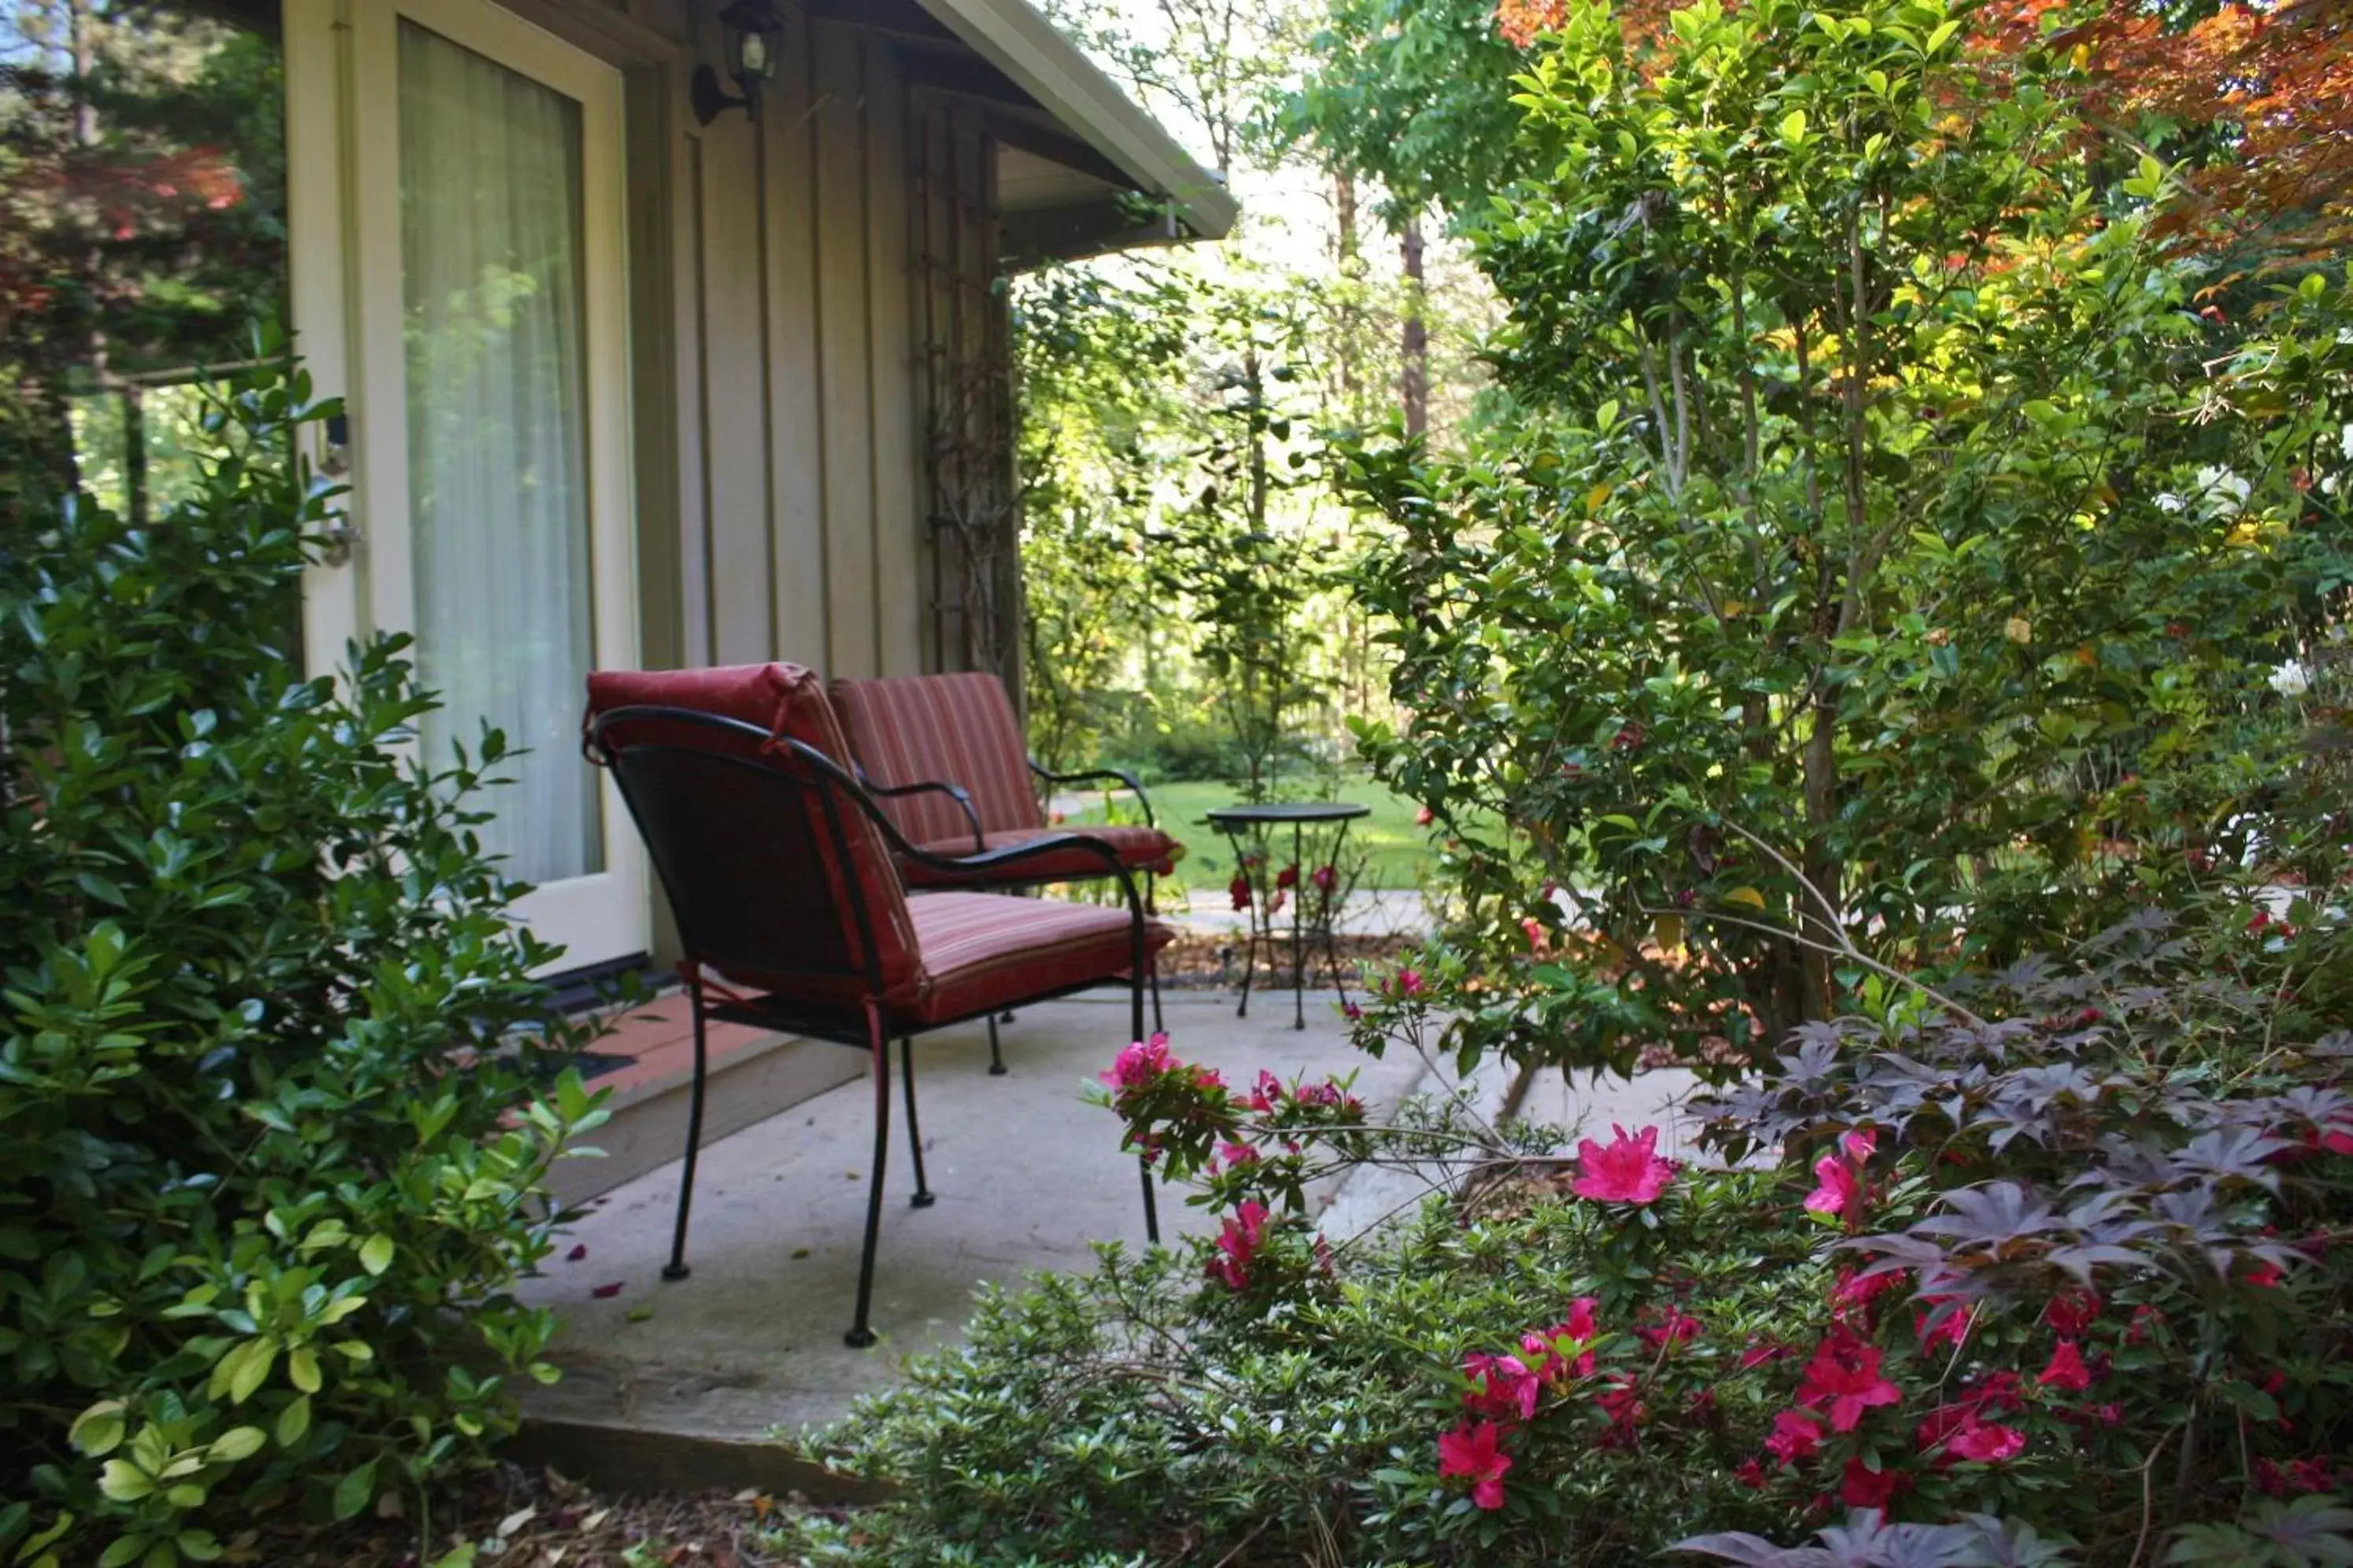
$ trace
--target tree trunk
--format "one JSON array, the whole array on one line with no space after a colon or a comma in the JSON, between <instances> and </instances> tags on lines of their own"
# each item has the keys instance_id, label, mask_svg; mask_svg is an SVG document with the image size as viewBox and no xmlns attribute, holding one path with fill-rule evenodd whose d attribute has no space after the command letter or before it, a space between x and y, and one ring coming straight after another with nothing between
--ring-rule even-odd
<instances>
[{"instance_id":1,"label":"tree trunk","mask_svg":"<svg viewBox=\"0 0 2353 1568\"><path fill-rule=\"evenodd\" d=\"M1401 360L1400 392L1405 431L1410 437L1419 437L1427 434L1429 390L1429 343L1425 308L1424 240L1418 216L1406 223L1401 244L1404 293L1400 342Z\"/></svg>"}]
</instances>

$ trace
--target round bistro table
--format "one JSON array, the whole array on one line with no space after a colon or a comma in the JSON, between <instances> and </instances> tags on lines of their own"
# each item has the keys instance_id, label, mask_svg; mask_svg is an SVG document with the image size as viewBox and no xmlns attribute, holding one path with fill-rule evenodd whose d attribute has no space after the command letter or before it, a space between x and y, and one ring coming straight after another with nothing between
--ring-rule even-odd
<instances>
[{"instance_id":1,"label":"round bistro table","mask_svg":"<svg viewBox=\"0 0 2353 1568\"><path fill-rule=\"evenodd\" d=\"M1330 848L1321 864L1336 865L1350 823L1370 813L1366 805L1340 802L1291 802L1229 805L1208 812L1208 822L1227 837L1234 849L1239 873L1248 880L1246 839L1258 839L1289 826L1293 839L1292 865L1299 873L1299 884L1291 888L1291 942L1294 991L1294 1029L1304 1029L1303 1003L1307 932L1303 921L1309 875L1303 849L1309 829L1334 828ZM1266 947L1271 979L1279 973L1270 877L1251 889L1250 934L1238 1016L1246 1016L1257 956L1261 942ZM1331 976L1344 1006L1347 998L1334 940L1335 911L1327 899L1319 925Z\"/></svg>"}]
</instances>

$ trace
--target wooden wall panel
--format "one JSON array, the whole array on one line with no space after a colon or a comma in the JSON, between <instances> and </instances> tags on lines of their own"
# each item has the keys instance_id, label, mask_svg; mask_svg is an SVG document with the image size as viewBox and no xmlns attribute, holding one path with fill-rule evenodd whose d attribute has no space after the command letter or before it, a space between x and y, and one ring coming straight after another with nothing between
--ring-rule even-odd
<instances>
[{"instance_id":1,"label":"wooden wall panel","mask_svg":"<svg viewBox=\"0 0 2353 1568\"><path fill-rule=\"evenodd\" d=\"M902 79L885 45L869 44L866 69L869 146L866 247L869 279L877 655L881 674L919 674L923 668L924 584L918 570L923 494L916 426L915 335L911 317L914 304L910 262L907 100Z\"/></svg>"},{"instance_id":2,"label":"wooden wall panel","mask_svg":"<svg viewBox=\"0 0 2353 1568\"><path fill-rule=\"evenodd\" d=\"M752 127L741 115L723 116L702 133L703 343L708 571L713 662L727 664L767 659L775 647L771 588L774 542L770 523L765 329L766 304L763 273L756 152Z\"/></svg>"},{"instance_id":3,"label":"wooden wall panel","mask_svg":"<svg viewBox=\"0 0 2353 1568\"><path fill-rule=\"evenodd\" d=\"M866 248L868 146L861 48L854 32L843 25L814 23L817 104L817 284L820 396L827 413L823 435L830 675L860 677L877 673L871 398L871 303Z\"/></svg>"},{"instance_id":4,"label":"wooden wall panel","mask_svg":"<svg viewBox=\"0 0 2353 1568\"><path fill-rule=\"evenodd\" d=\"M819 392L819 312L817 268L820 231L816 215L818 145L812 30L800 11L789 12L780 69L765 115L770 138L765 214L770 309L768 339L775 566L772 592L777 657L825 669L831 658L824 440L828 417L855 420L853 411L829 412Z\"/></svg>"}]
</instances>

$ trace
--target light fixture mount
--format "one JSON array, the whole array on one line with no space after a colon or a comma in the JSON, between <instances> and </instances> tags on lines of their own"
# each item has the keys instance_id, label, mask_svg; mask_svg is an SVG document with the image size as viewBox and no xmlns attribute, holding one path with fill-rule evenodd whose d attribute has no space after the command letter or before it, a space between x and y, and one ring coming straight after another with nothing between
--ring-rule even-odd
<instances>
[{"instance_id":1,"label":"light fixture mount","mask_svg":"<svg viewBox=\"0 0 2353 1568\"><path fill-rule=\"evenodd\" d=\"M760 118L761 96L776 73L783 20L770 0L730 0L718 15L723 33L726 70L739 89L733 95L723 89L718 70L707 64L698 66L690 80L691 104L699 123L708 125L729 108L742 108L754 122Z\"/></svg>"}]
</instances>

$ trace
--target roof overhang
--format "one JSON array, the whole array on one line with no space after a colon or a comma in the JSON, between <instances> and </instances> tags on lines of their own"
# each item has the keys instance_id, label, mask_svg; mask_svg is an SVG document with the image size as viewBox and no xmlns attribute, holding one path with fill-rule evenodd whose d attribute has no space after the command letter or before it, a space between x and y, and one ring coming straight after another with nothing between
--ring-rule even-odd
<instances>
[{"instance_id":1,"label":"roof overhang","mask_svg":"<svg viewBox=\"0 0 2353 1568\"><path fill-rule=\"evenodd\" d=\"M1079 145L1075 158L1015 135L1000 139L1025 156L1063 165L1076 177L1056 184L1032 169L1026 194L1014 189L1004 216L1008 258L1018 264L1146 244L1225 237L1238 216L1238 204L1218 177L1194 162L1159 123L1124 93L1068 38L1024 0L919 0L922 6L993 70L1053 120Z\"/></svg>"}]
</instances>

